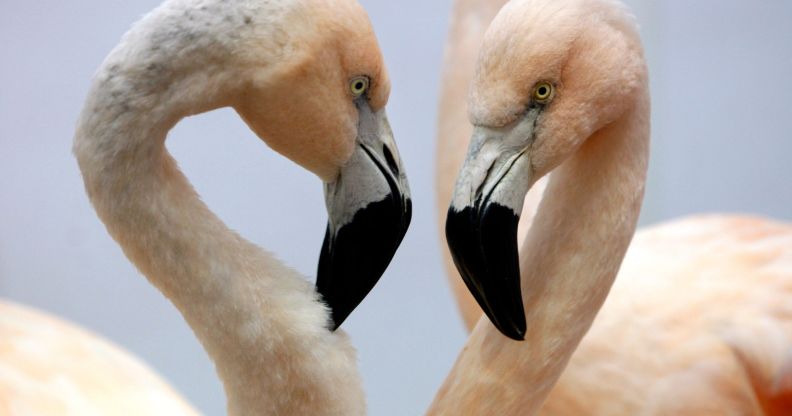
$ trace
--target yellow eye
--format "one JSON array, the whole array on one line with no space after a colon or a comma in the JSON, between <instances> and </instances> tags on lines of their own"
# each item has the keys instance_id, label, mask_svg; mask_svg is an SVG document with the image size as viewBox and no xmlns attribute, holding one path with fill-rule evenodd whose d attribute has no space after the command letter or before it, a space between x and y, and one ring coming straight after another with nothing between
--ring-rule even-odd
<instances>
[{"instance_id":1,"label":"yellow eye","mask_svg":"<svg viewBox=\"0 0 792 416\"><path fill-rule=\"evenodd\" d=\"M533 97L537 102L543 103L548 101L552 98L553 94L553 85L548 82L542 82L538 83L535 87Z\"/></svg>"},{"instance_id":2,"label":"yellow eye","mask_svg":"<svg viewBox=\"0 0 792 416\"><path fill-rule=\"evenodd\" d=\"M369 86L369 78L360 76L362 77L357 77L353 78L350 82L350 90L353 95L357 97L365 93Z\"/></svg>"}]
</instances>

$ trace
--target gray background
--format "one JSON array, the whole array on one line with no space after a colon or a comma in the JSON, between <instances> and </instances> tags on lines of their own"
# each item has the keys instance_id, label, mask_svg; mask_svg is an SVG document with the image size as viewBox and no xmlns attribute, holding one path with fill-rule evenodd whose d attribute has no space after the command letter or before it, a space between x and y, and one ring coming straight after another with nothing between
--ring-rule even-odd
<instances>
[{"instance_id":1,"label":"gray background","mask_svg":"<svg viewBox=\"0 0 792 416\"><path fill-rule=\"evenodd\" d=\"M144 358L207 415L224 413L224 397L210 362L177 311L134 270L105 231L88 204L70 147L74 125L93 71L133 21L155 6L159 0L0 1L0 296L37 306L79 323L111 339ZM653 96L653 152L643 225L690 213L715 211L742 212L792 219L792 142L789 127L792 116L792 1L629 1L640 21L651 72ZM413 224L394 262L373 292L344 325L357 347L372 415L410 415L423 413L466 338L443 276L434 214L433 173L436 96L450 0L364 0L379 38L392 78L393 88L388 111L411 181L415 206ZM274 253L306 275L313 276L324 231L325 215L320 181L265 147L230 110L225 109L185 120L171 134L167 144L208 204L233 228Z\"/></svg>"}]
</instances>

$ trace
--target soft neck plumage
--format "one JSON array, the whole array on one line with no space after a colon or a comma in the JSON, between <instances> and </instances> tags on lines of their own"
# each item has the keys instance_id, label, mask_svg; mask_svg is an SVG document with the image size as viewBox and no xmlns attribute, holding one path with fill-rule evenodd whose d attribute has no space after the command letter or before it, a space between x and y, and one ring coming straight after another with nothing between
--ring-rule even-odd
<instances>
[{"instance_id":1,"label":"soft neck plumage","mask_svg":"<svg viewBox=\"0 0 792 416\"><path fill-rule=\"evenodd\" d=\"M282 265L272 256L232 232L203 204L164 147L168 130L185 116L232 104L231 96L239 86L240 75L223 66L218 45L204 54L196 46L207 40L186 35L180 44L157 38L164 30L161 24L172 20L179 2L172 2L152 13L132 30L99 70L81 116L74 147L90 199L103 222L129 258L179 309L214 361L228 396L228 414L298 414L351 415L364 413L364 401L353 349L344 334L327 331L327 309L319 302L312 286L294 271Z\"/></svg>"},{"instance_id":2,"label":"soft neck plumage","mask_svg":"<svg viewBox=\"0 0 792 416\"><path fill-rule=\"evenodd\" d=\"M649 96L644 92L634 107L620 118L591 136L574 155L553 172L544 198L521 251L521 281L528 328L524 342L515 342L506 338L486 319L480 320L428 414L532 414L537 411L554 385L605 299L619 268L636 226L643 194L649 147Z\"/></svg>"}]
</instances>

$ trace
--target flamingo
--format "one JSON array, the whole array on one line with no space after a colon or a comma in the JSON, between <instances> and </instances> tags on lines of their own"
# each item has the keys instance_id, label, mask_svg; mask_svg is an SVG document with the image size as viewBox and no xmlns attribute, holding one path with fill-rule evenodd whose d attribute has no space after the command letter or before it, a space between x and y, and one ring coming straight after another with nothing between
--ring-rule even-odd
<instances>
[{"instance_id":1,"label":"flamingo","mask_svg":"<svg viewBox=\"0 0 792 416\"><path fill-rule=\"evenodd\" d=\"M61 319L19 304L3 301L0 307L0 415L112 415L131 414L148 415L161 414L186 416L199 414L154 372L138 359L122 349L87 331Z\"/></svg>"},{"instance_id":2,"label":"flamingo","mask_svg":"<svg viewBox=\"0 0 792 416\"><path fill-rule=\"evenodd\" d=\"M229 414L288 414L359 415L366 410L353 348L343 331L336 330L377 281L388 264L408 227L411 213L408 185L384 110L389 94L389 80L367 15L355 0L287 0L265 1L168 0L135 24L101 65L86 100L75 135L73 148L90 199L99 217L133 264L178 308L214 362L225 389ZM270 147L317 175L324 182L328 224L320 257L316 288L273 256L231 231L203 204L163 145L169 130L184 117L228 106L233 107L245 122Z\"/></svg>"},{"instance_id":3,"label":"flamingo","mask_svg":"<svg viewBox=\"0 0 792 416\"><path fill-rule=\"evenodd\" d=\"M642 48L632 17L621 3L611 0L513 0L502 8L484 34L467 105L473 126L468 151L451 196L446 231L450 251L464 281L488 317L479 319L428 414L626 414L790 414L792 399L792 226L753 217L714 215L686 218L641 231L630 245L643 196L649 144L649 94ZM517 256L517 223L523 211L535 209L525 195L537 180L553 172ZM441 115L440 149L461 145L450 124L461 117L453 108ZM440 151L440 171L461 162L458 154ZM446 66L453 66L455 58L469 56L450 47ZM442 198L448 175L438 172L438 193ZM443 95L448 101L457 95L450 80ZM467 37L459 45L476 44Z\"/></svg>"}]
</instances>

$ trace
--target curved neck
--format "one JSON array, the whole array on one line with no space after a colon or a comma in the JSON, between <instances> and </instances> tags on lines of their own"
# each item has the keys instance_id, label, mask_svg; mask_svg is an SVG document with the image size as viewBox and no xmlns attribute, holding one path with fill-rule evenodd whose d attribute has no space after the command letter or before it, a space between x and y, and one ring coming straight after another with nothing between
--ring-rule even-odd
<instances>
[{"instance_id":1,"label":"curved neck","mask_svg":"<svg viewBox=\"0 0 792 416\"><path fill-rule=\"evenodd\" d=\"M502 335L485 319L480 320L430 410L430 414L461 414L462 409L471 414L533 414L540 408L606 298L634 232L643 195L649 148L649 96L643 96L632 110L588 139L575 155L554 171L536 217L521 250L521 282L528 329L524 342L513 342Z\"/></svg>"},{"instance_id":2,"label":"curved neck","mask_svg":"<svg viewBox=\"0 0 792 416\"><path fill-rule=\"evenodd\" d=\"M224 68L213 56L202 56L196 49L181 53L197 64L168 60L182 52L186 45L171 45L175 50L141 55L140 51L159 44L155 38L160 26L155 24L169 8L164 6L136 26L100 68L83 111L73 146L89 197L108 230L137 268L178 308L215 363L227 393L229 414L362 414L365 406L353 349L344 334L327 331L328 312L319 301L311 284L267 253L229 230L201 201L164 147L167 132L183 117L229 104L228 93L238 87L238 75Z\"/></svg>"}]
</instances>

